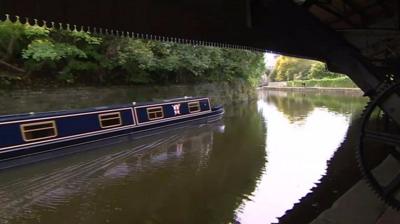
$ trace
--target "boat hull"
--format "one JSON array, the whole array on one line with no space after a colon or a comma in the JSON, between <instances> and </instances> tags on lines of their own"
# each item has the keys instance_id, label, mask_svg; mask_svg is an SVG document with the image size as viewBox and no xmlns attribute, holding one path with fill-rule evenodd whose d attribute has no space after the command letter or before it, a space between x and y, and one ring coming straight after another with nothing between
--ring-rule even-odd
<instances>
[{"instance_id":1,"label":"boat hull","mask_svg":"<svg viewBox=\"0 0 400 224\"><path fill-rule=\"evenodd\" d=\"M4 169L10 167L15 166L23 161L26 163L35 156L39 155L43 158L42 154L61 150L68 154L72 147L79 147L79 145L88 144L101 141L104 141L108 139L123 136L128 136L133 139L141 136L152 135L156 134L161 131L166 131L171 128L176 128L180 126L184 126L189 124L200 123L198 124L213 122L221 119L224 113L223 107L211 108L209 112L194 116L186 117L180 119L160 121L155 123L142 126L135 126L119 130L111 130L110 132L100 133L88 136L79 136L75 138L56 140L35 145L23 146L15 148L10 151L0 153L0 169Z\"/></svg>"}]
</instances>

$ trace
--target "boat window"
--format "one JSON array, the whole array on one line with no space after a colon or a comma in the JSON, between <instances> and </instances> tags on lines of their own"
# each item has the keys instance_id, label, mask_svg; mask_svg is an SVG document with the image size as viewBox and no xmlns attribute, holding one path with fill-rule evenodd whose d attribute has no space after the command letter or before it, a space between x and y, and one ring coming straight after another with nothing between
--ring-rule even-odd
<instances>
[{"instance_id":1,"label":"boat window","mask_svg":"<svg viewBox=\"0 0 400 224\"><path fill-rule=\"evenodd\" d=\"M200 105L198 101L194 102L189 102L188 105L190 113L193 113L198 112L202 109L200 109Z\"/></svg>"},{"instance_id":2,"label":"boat window","mask_svg":"<svg viewBox=\"0 0 400 224\"><path fill-rule=\"evenodd\" d=\"M99 114L99 119L101 128L108 128L112 127L121 126L122 124L121 117L121 113L119 112L114 112L116 113L111 113Z\"/></svg>"},{"instance_id":3,"label":"boat window","mask_svg":"<svg viewBox=\"0 0 400 224\"><path fill-rule=\"evenodd\" d=\"M148 119L150 120L154 120L163 118L164 116L163 110L161 106L159 107L155 107L147 108Z\"/></svg>"},{"instance_id":4,"label":"boat window","mask_svg":"<svg viewBox=\"0 0 400 224\"><path fill-rule=\"evenodd\" d=\"M55 121L48 121L44 122L37 122L33 123L23 124L20 126L22 134L23 139L27 142L30 141L34 141L46 139L55 137L57 136L57 132L56 125Z\"/></svg>"}]
</instances>

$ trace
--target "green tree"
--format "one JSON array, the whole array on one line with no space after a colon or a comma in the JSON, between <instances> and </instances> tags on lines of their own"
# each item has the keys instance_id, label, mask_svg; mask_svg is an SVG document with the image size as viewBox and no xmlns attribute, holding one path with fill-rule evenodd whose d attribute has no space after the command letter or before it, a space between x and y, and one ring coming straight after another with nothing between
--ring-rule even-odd
<instances>
[{"instance_id":1,"label":"green tree","mask_svg":"<svg viewBox=\"0 0 400 224\"><path fill-rule=\"evenodd\" d=\"M295 80L293 79L300 80L307 79L310 68L315 61L284 56L280 56L277 60L275 68L272 73L270 78L274 81L280 81Z\"/></svg>"},{"instance_id":2,"label":"green tree","mask_svg":"<svg viewBox=\"0 0 400 224\"><path fill-rule=\"evenodd\" d=\"M341 77L344 75L337 73L331 72L326 69L325 64L320 62L317 62L311 65L310 71L308 75L308 79L317 79L330 78L334 78Z\"/></svg>"},{"instance_id":3,"label":"green tree","mask_svg":"<svg viewBox=\"0 0 400 224\"><path fill-rule=\"evenodd\" d=\"M127 38L118 38L107 36L97 36L90 33L74 29L60 30L34 25L28 25L8 20L0 22L0 60L5 64L13 63L23 68L27 71L24 78L28 80L42 79L59 83L119 84L174 83L180 83L214 81L230 81L236 79L241 79L255 85L265 71L262 53L233 49L225 49L212 47L200 46ZM0 65L0 76L3 69Z\"/></svg>"}]
</instances>

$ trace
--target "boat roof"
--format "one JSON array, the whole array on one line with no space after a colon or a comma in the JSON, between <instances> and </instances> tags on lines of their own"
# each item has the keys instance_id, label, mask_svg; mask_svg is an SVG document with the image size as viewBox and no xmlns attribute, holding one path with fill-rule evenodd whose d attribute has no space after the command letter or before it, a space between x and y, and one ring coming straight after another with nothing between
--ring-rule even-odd
<instances>
[{"instance_id":1,"label":"boat roof","mask_svg":"<svg viewBox=\"0 0 400 224\"><path fill-rule=\"evenodd\" d=\"M172 98L161 100L157 100L146 102L133 102L129 104L125 104L105 106L101 106L82 109L58 110L60 111L37 112L33 112L17 114L5 115L0 115L0 122L29 119L38 118L42 118L54 116L58 116L74 114L100 111L117 109L129 107L135 108L134 107L151 105L156 104L164 104L176 102L196 100L197 99L203 99L209 97L198 97L184 96L186 97Z\"/></svg>"}]
</instances>

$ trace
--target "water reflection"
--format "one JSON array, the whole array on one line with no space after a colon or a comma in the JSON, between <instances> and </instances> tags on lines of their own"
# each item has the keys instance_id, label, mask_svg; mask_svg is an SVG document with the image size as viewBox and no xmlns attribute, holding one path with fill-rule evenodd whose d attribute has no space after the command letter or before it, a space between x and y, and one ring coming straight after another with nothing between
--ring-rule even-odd
<instances>
[{"instance_id":1,"label":"water reflection","mask_svg":"<svg viewBox=\"0 0 400 224\"><path fill-rule=\"evenodd\" d=\"M0 223L177 223L233 223L237 221L244 223L267 223L274 222L289 209L314 186L325 172L326 162L332 155L343 138L354 113L362 108L364 102L356 97L260 91L258 102L243 102L225 106L226 113L222 124L191 127L141 139L127 139L111 145L101 144L94 149L59 158L0 172ZM130 90L113 91L110 98L98 99L99 92L89 90L81 97L70 97L67 106L51 93L53 100L42 102L46 93L36 95L32 93L30 99L22 101L25 97L18 98L20 105L9 110L15 112L51 109L63 109L67 107L83 107L87 104L106 105L117 99L128 103ZM0 107L0 113L8 113L6 108ZM14 104L9 102L10 107Z\"/></svg>"},{"instance_id":2,"label":"water reflection","mask_svg":"<svg viewBox=\"0 0 400 224\"><path fill-rule=\"evenodd\" d=\"M167 136L155 136L150 140L130 141L85 152L16 169L6 170L0 174L0 222L13 223L186 223L229 223L235 220L235 211L244 199L249 197L254 191L265 164L265 126L255 103L243 103L227 106L224 118L224 126L212 127L195 127L169 132Z\"/></svg>"},{"instance_id":3,"label":"water reflection","mask_svg":"<svg viewBox=\"0 0 400 224\"><path fill-rule=\"evenodd\" d=\"M39 164L32 165L4 171L0 173L0 223L19 223L28 220L41 220L41 214L48 212L55 212L65 205L70 203L74 204L75 197L80 195L84 198L95 193L99 189L109 188L115 185L122 185L128 181L136 182L155 171L185 161L185 156L191 157L191 167L198 172L206 167L208 158L212 149L214 132L221 133L223 126L220 122L212 125L195 126L183 130L179 129L162 135L158 135L135 141L126 141L121 144L103 147L98 145L96 150L77 154L66 158L61 158L51 161L44 161ZM154 184L162 191L162 187L155 182ZM107 200L112 200L111 194ZM132 197L133 201L138 199ZM91 204L90 200L85 202ZM97 202L92 205L96 206Z\"/></svg>"},{"instance_id":4,"label":"water reflection","mask_svg":"<svg viewBox=\"0 0 400 224\"><path fill-rule=\"evenodd\" d=\"M258 107L264 117L267 130L266 143L266 156L267 164L254 193L248 200L244 201L237 211L238 220L242 223L276 223L281 216L310 191L324 174L327 168L327 162L332 156L344 138L351 119L351 114L361 109L362 100L344 96L337 99L333 96L307 95L292 93L265 91L261 91L259 96Z\"/></svg>"},{"instance_id":5,"label":"water reflection","mask_svg":"<svg viewBox=\"0 0 400 224\"><path fill-rule=\"evenodd\" d=\"M348 115L357 114L365 105L366 101L357 95L333 94L331 95L315 93L307 93L291 92L269 90L269 91L260 91L260 97L270 103L275 105L279 111L283 113L288 120L292 122L304 120L316 108L324 108L331 112Z\"/></svg>"}]
</instances>

